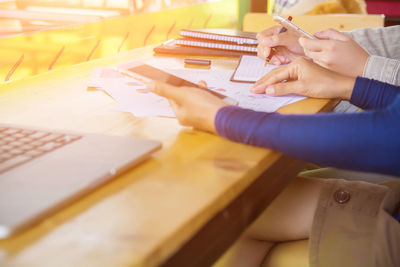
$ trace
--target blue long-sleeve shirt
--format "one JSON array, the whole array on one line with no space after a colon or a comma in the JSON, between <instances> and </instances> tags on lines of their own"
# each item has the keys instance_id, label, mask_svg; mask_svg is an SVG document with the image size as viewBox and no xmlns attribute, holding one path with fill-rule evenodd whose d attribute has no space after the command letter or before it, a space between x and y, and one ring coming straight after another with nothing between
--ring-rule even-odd
<instances>
[{"instance_id":1,"label":"blue long-sleeve shirt","mask_svg":"<svg viewBox=\"0 0 400 267\"><path fill-rule=\"evenodd\" d=\"M289 156L321 165L361 171L375 172L400 176L400 87L376 81L358 77L356 80L350 102L367 111L351 114L323 113L311 115L287 115L276 113L270 113L258 112L234 106L228 106L220 109L216 115L215 126L218 134L231 140L257 146L265 147L280 151Z\"/></svg>"}]
</instances>

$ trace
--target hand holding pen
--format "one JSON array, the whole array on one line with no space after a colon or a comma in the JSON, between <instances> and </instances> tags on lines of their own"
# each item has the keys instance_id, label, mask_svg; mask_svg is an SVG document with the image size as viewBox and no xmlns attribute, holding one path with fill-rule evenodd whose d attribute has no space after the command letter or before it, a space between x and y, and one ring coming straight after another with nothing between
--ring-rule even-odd
<instances>
[{"instance_id":1,"label":"hand holding pen","mask_svg":"<svg viewBox=\"0 0 400 267\"><path fill-rule=\"evenodd\" d=\"M263 59L268 59L269 62L275 65L287 64L294 61L299 57L306 57L319 65L344 75L357 76L362 75L366 63L370 55L357 43L353 39L338 31L330 29L311 35L291 22L284 22L288 19L282 18L281 26L275 26L258 33L257 38L259 42L258 49L258 56ZM281 31L283 26L289 30Z\"/></svg>"},{"instance_id":2,"label":"hand holding pen","mask_svg":"<svg viewBox=\"0 0 400 267\"><path fill-rule=\"evenodd\" d=\"M273 55L276 51L276 47L272 47L271 50L270 54L269 55L266 59L264 65L265 67L268 64L271 59ZM286 29L283 25L279 32L278 34L279 34L283 33L287 31L287 27ZM289 21L292 21L292 17L290 15L288 18Z\"/></svg>"},{"instance_id":3,"label":"hand holding pen","mask_svg":"<svg viewBox=\"0 0 400 267\"><path fill-rule=\"evenodd\" d=\"M315 38L314 36L306 32L297 26L292 23L287 19L279 16L274 16L274 20L278 21L282 26L274 26L264 30L257 34L257 38L259 42L258 49L258 56L263 59L267 59L269 63L275 64L276 65L287 64L293 61L300 56L305 56L303 48L300 45L298 41L300 36L305 36L309 38Z\"/></svg>"}]
</instances>

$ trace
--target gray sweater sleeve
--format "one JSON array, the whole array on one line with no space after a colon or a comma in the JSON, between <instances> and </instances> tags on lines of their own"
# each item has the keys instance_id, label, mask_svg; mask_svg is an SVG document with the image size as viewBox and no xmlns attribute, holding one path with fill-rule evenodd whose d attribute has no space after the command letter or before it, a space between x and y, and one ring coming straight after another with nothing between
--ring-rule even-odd
<instances>
[{"instance_id":1,"label":"gray sweater sleeve","mask_svg":"<svg viewBox=\"0 0 400 267\"><path fill-rule=\"evenodd\" d=\"M363 76L396 85L400 85L400 26L391 26L393 27L367 28L358 29L345 33L348 35L364 48L370 55L365 66Z\"/></svg>"}]
</instances>

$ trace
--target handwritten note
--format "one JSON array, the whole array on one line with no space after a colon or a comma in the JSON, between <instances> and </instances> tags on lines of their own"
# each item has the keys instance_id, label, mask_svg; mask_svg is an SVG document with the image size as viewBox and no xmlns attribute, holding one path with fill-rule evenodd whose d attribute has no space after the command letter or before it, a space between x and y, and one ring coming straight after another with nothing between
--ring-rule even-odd
<instances>
[{"instance_id":1,"label":"handwritten note","mask_svg":"<svg viewBox=\"0 0 400 267\"><path fill-rule=\"evenodd\" d=\"M231 79L232 81L236 81L254 83L266 74L272 70L278 67L278 66L270 64L265 65L265 61L256 56L243 55L241 58L239 63Z\"/></svg>"}]
</instances>

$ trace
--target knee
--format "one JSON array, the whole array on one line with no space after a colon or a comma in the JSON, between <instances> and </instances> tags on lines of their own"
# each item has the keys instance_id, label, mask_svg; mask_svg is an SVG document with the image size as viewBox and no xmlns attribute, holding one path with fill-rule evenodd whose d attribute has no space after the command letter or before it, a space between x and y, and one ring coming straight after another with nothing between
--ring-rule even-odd
<instances>
[{"instance_id":1,"label":"knee","mask_svg":"<svg viewBox=\"0 0 400 267\"><path fill-rule=\"evenodd\" d=\"M264 267L309 267L309 258L308 239L302 240L289 242L279 243L274 246L265 257L261 266Z\"/></svg>"}]
</instances>

